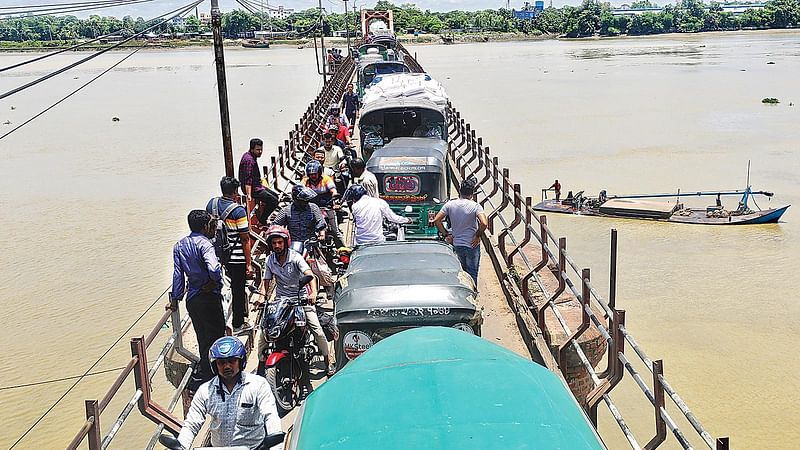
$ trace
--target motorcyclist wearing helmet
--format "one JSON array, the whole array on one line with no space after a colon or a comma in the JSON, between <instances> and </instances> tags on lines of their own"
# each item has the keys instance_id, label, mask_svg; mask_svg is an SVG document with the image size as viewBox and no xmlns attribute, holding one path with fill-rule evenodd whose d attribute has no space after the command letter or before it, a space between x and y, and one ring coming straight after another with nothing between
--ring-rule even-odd
<instances>
[{"instance_id":1,"label":"motorcyclist wearing helmet","mask_svg":"<svg viewBox=\"0 0 800 450\"><path fill-rule=\"evenodd\" d=\"M339 118L341 124L349 128L350 124L349 120L346 115L342 113L339 104L330 104L328 112L324 126L327 130L336 130L335 118Z\"/></svg>"},{"instance_id":2,"label":"motorcyclist wearing helmet","mask_svg":"<svg viewBox=\"0 0 800 450\"><path fill-rule=\"evenodd\" d=\"M326 222L318 205L311 202L318 196L313 190L303 185L295 185L292 190L292 203L282 208L272 222L275 225L280 225L288 228L291 239L300 242L305 242L316 235L321 241L325 239Z\"/></svg>"},{"instance_id":3,"label":"motorcyclist wearing helmet","mask_svg":"<svg viewBox=\"0 0 800 450\"><path fill-rule=\"evenodd\" d=\"M323 167L323 174L334 178L335 173L333 169L329 167L325 167L326 158L325 149L320 147L313 152L312 158L320 163Z\"/></svg>"},{"instance_id":4,"label":"motorcyclist wearing helmet","mask_svg":"<svg viewBox=\"0 0 800 450\"><path fill-rule=\"evenodd\" d=\"M412 219L400 216L394 213L385 200L369 196L366 189L360 184L353 184L348 188L343 197L343 200L349 203L356 229L355 242L356 245L385 242L385 238L383 232L383 223L384 219L394 223L403 224L409 224L413 222Z\"/></svg>"},{"instance_id":5,"label":"motorcyclist wearing helmet","mask_svg":"<svg viewBox=\"0 0 800 450\"><path fill-rule=\"evenodd\" d=\"M265 378L245 372L247 356L245 348L238 338L225 336L216 340L209 349L209 356L212 372L216 375L209 381L200 386L194 396L178 438L183 448L189 449L206 420L207 415L211 417L211 445L216 447L242 446L252 449L257 448L267 435L281 432L281 425L273 394Z\"/></svg>"},{"instance_id":6,"label":"motorcyclist wearing helmet","mask_svg":"<svg viewBox=\"0 0 800 450\"><path fill-rule=\"evenodd\" d=\"M314 276L310 267L301 255L290 248L291 243L289 231L280 225L274 225L269 228L266 238L272 252L266 259L264 273L264 292L269 292L273 279L276 285L275 298L285 297L296 298L301 278L307 275ZM317 283L315 278L308 285L308 291L302 290L300 294L301 300L306 300L304 308L307 325L313 334L317 345L323 357L328 377L336 373L330 363L328 342L318 318L315 305L317 290ZM259 342L259 356L260 362L264 356L265 342Z\"/></svg>"},{"instance_id":7,"label":"motorcyclist wearing helmet","mask_svg":"<svg viewBox=\"0 0 800 450\"><path fill-rule=\"evenodd\" d=\"M337 247L344 246L343 238L339 229L333 203L333 197L337 195L336 185L332 177L323 174L323 167L317 160L312 160L306 164L305 171L307 176L302 179L302 184L314 191L317 195L311 201L321 207L328 226L328 231L331 235Z\"/></svg>"}]
</instances>

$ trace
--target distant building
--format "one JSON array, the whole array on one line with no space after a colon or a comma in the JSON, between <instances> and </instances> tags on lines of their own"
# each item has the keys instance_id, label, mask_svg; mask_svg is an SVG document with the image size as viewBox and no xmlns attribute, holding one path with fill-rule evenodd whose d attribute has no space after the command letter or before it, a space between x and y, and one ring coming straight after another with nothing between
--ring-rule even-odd
<instances>
[{"instance_id":1,"label":"distant building","mask_svg":"<svg viewBox=\"0 0 800 450\"><path fill-rule=\"evenodd\" d=\"M296 12L293 8L286 8L283 6L277 6L277 9L271 9L270 13L271 13L272 17L283 20L287 18Z\"/></svg>"},{"instance_id":2,"label":"distant building","mask_svg":"<svg viewBox=\"0 0 800 450\"><path fill-rule=\"evenodd\" d=\"M521 11L512 10L513 15L515 19L522 20L531 20L533 19L544 10L544 0L536 0L533 5L526 1Z\"/></svg>"},{"instance_id":3,"label":"distant building","mask_svg":"<svg viewBox=\"0 0 800 450\"><path fill-rule=\"evenodd\" d=\"M211 24L211 15L208 13L199 13L199 17L198 18L201 25L206 26L210 26Z\"/></svg>"},{"instance_id":4,"label":"distant building","mask_svg":"<svg viewBox=\"0 0 800 450\"><path fill-rule=\"evenodd\" d=\"M184 17L177 16L172 18L170 22L175 26L181 27L185 25L186 21Z\"/></svg>"}]
</instances>

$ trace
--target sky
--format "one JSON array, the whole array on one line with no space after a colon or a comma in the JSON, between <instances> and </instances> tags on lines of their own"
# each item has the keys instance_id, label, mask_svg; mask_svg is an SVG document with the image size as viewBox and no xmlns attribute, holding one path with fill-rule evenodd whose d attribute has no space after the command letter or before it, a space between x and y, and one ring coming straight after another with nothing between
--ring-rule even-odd
<instances>
[{"instance_id":1,"label":"sky","mask_svg":"<svg viewBox=\"0 0 800 450\"><path fill-rule=\"evenodd\" d=\"M146 19L155 17L184 5L189 4L191 0L152 0L154 1L134 5L72 13L79 17L84 18L91 14L105 15L120 17L130 15L135 18L140 16ZM419 0L411 2L423 10L429 9L433 11L496 9L506 6L506 1L502 0ZM268 0L270 6L282 6L302 10L318 6L318 1L310 0ZM88 0L0 0L0 7L60 3L70 3ZM331 12L344 12L344 3L340 0L322 0L323 8ZM219 0L220 7L223 12L241 8L235 0ZM568 4L578 5L581 0L552 0L553 6L559 7ZM373 7L377 0L356 0L356 7ZM513 9L520 9L525 3L521 0L512 0L509 5ZM210 10L210 0L207 0L199 6L201 12ZM397 4L407 3L407 1L398 0L391 2ZM353 3L349 0L348 7L351 11ZM548 6L551 0L545 0ZM0 14L6 11L0 10Z\"/></svg>"}]
</instances>

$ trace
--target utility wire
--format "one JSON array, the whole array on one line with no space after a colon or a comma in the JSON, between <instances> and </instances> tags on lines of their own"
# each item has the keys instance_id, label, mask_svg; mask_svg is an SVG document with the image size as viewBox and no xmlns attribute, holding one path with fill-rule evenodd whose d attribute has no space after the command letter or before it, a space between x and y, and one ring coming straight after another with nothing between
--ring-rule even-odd
<instances>
[{"instance_id":1,"label":"utility wire","mask_svg":"<svg viewBox=\"0 0 800 450\"><path fill-rule=\"evenodd\" d=\"M43 380L41 381L29 383L14 385L0 387L0 391L16 389L48 384L70 380L83 377L90 376L98 375L121 370L125 368L125 366L119 366L121 367L112 368L104 370L88 373L84 375L79 375L54 379Z\"/></svg>"},{"instance_id":2,"label":"utility wire","mask_svg":"<svg viewBox=\"0 0 800 450\"><path fill-rule=\"evenodd\" d=\"M24 90L62 73L99 56L128 42L140 36L153 29L162 25L172 18L180 16L193 9L205 0L197 0L189 5L169 12L161 16L172 15L168 18L161 21L109 47L99 51L80 60L23 85L6 92L0 95L0 100Z\"/></svg>"},{"instance_id":3,"label":"utility wire","mask_svg":"<svg viewBox=\"0 0 800 450\"><path fill-rule=\"evenodd\" d=\"M0 18L0 21L16 20L44 16L51 16L57 14L64 14L82 11L111 8L121 6L125 6L153 1L154 0L135 0L131 1L119 1L113 2L103 5L76 7L55 8L26 11L14 11L13 14L19 14L15 16Z\"/></svg>"},{"instance_id":4,"label":"utility wire","mask_svg":"<svg viewBox=\"0 0 800 450\"><path fill-rule=\"evenodd\" d=\"M69 98L115 68L120 64L132 56L148 44L145 42L123 58L110 67L91 79L56 102L12 129L6 133L0 136L0 141L21 128L44 114Z\"/></svg>"},{"instance_id":5,"label":"utility wire","mask_svg":"<svg viewBox=\"0 0 800 450\"><path fill-rule=\"evenodd\" d=\"M41 422L74 388L79 382L83 380L100 361L129 333L133 328L157 303L168 291L171 288L168 286L151 304L108 348L65 392L14 442L9 449L10 450L14 448Z\"/></svg>"},{"instance_id":6,"label":"utility wire","mask_svg":"<svg viewBox=\"0 0 800 450\"><path fill-rule=\"evenodd\" d=\"M6 10L38 8L53 8L68 7L85 6L112 2L117 1L132 1L130 0L96 0L92 1L74 2L64 3L42 4L19 5L15 6L10 6L0 7L0 10Z\"/></svg>"}]
</instances>

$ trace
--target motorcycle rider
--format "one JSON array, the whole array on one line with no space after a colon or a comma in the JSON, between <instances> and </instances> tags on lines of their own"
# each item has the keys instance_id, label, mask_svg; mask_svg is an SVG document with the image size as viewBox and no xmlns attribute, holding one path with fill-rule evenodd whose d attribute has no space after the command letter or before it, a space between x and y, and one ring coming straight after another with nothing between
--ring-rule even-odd
<instances>
[{"instance_id":1,"label":"motorcycle rider","mask_svg":"<svg viewBox=\"0 0 800 450\"><path fill-rule=\"evenodd\" d=\"M193 398L178 439L184 449L189 449L205 422L207 415L211 416L211 445L216 447L242 446L252 449L257 448L267 435L281 432L281 425L274 396L267 381L262 377L245 372L247 357L245 348L238 338L225 336L216 340L209 349L209 359L212 371L216 376L199 387Z\"/></svg>"},{"instance_id":2,"label":"motorcycle rider","mask_svg":"<svg viewBox=\"0 0 800 450\"><path fill-rule=\"evenodd\" d=\"M287 229L279 225L272 225L267 232L266 240L272 252L266 259L264 271L264 292L269 292L271 283L275 279L276 288L275 299L286 297L295 298L301 278L306 275L313 276L313 272L301 255L290 248L290 235ZM327 377L331 376L336 372L329 360L329 345L317 315L315 306L317 290L316 278L308 284L308 290L303 289L300 294L301 300L307 300L304 309L307 325L314 336L316 343L323 358ZM263 357L263 349L260 342L259 349L259 358ZM310 393L310 386L306 386L306 390ZM263 369L261 361L259 371Z\"/></svg>"},{"instance_id":3,"label":"motorcycle rider","mask_svg":"<svg viewBox=\"0 0 800 450\"><path fill-rule=\"evenodd\" d=\"M323 170L324 175L331 176L329 177L334 177L335 173L333 169L329 167L325 167L326 156L324 148L318 148L313 153L312 159L318 161L323 166L324 172Z\"/></svg>"},{"instance_id":4,"label":"motorcycle rider","mask_svg":"<svg viewBox=\"0 0 800 450\"><path fill-rule=\"evenodd\" d=\"M353 184L348 188L343 197L344 201L350 202L350 208L356 228L355 243L357 245L372 243L378 243L386 241L383 232L383 223L384 219L394 223L403 224L409 224L414 221L410 218L403 217L394 213L385 200L367 195L367 190L361 184Z\"/></svg>"},{"instance_id":5,"label":"motorcycle rider","mask_svg":"<svg viewBox=\"0 0 800 450\"><path fill-rule=\"evenodd\" d=\"M327 226L319 206L311 202L318 195L311 189L302 185L295 185L292 190L292 198L293 202L281 209L272 222L272 224L287 227L292 239L299 242L304 242L315 236L321 241L325 241L325 230Z\"/></svg>"},{"instance_id":6,"label":"motorcycle rider","mask_svg":"<svg viewBox=\"0 0 800 450\"><path fill-rule=\"evenodd\" d=\"M335 135L327 131L323 136L323 145L317 149L325 151L325 160L324 167L327 167L336 170L344 168L346 162L344 153L341 147L334 145Z\"/></svg>"},{"instance_id":7,"label":"motorcycle rider","mask_svg":"<svg viewBox=\"0 0 800 450\"><path fill-rule=\"evenodd\" d=\"M328 225L328 231L333 239L336 247L343 247L344 245L342 234L338 227L336 215L334 210L333 197L338 195L334 180L329 176L323 174L323 167L317 160L312 160L306 164L305 170L306 175L302 180L302 184L314 191L318 195L310 201L319 206L322 210Z\"/></svg>"},{"instance_id":8,"label":"motorcycle rider","mask_svg":"<svg viewBox=\"0 0 800 450\"><path fill-rule=\"evenodd\" d=\"M355 158L350 161L350 167L352 174L354 183L362 185L367 190L367 194L373 197L379 198L377 177L366 169L366 165L363 159L359 158Z\"/></svg>"}]
</instances>

